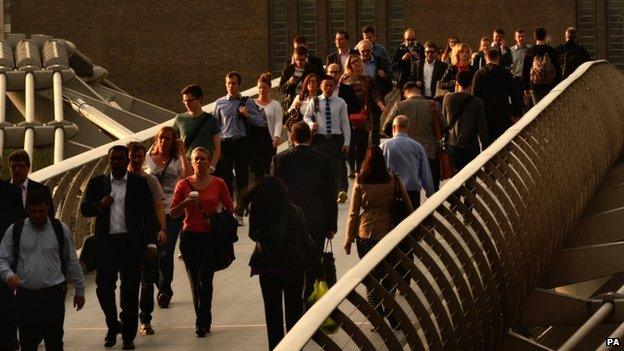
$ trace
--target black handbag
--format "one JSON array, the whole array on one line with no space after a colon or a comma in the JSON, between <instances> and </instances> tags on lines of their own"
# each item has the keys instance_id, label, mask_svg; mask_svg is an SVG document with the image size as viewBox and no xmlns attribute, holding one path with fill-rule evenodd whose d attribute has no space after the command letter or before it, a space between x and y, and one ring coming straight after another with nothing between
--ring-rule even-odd
<instances>
[{"instance_id":1,"label":"black handbag","mask_svg":"<svg viewBox=\"0 0 624 351\"><path fill-rule=\"evenodd\" d=\"M91 235L84 239L79 259L82 264L84 273L89 272L96 270L96 253L95 236Z\"/></svg>"},{"instance_id":2,"label":"black handbag","mask_svg":"<svg viewBox=\"0 0 624 351\"><path fill-rule=\"evenodd\" d=\"M402 222L410 213L409 209L407 205L403 199L401 192L398 185L399 180L397 174L393 174L394 185L393 196L392 210L391 210L393 218L393 222L394 226L395 226Z\"/></svg>"},{"instance_id":3,"label":"black handbag","mask_svg":"<svg viewBox=\"0 0 624 351\"><path fill-rule=\"evenodd\" d=\"M325 280L328 287L332 286L336 283L337 279L335 261L331 239L326 239L325 246L323 252L321 256L321 262L322 266L325 276Z\"/></svg>"}]
</instances>

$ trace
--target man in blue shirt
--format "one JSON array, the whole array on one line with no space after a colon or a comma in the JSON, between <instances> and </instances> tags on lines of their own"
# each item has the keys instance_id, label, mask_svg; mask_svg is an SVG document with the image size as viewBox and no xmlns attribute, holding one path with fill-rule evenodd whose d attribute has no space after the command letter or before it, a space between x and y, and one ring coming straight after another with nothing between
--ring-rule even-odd
<instances>
[{"instance_id":1,"label":"man in blue shirt","mask_svg":"<svg viewBox=\"0 0 624 351\"><path fill-rule=\"evenodd\" d=\"M240 199L248 185L250 148L246 125L250 125L267 128L267 121L263 119L261 113L251 98L241 96L240 89L242 78L238 72L233 71L226 74L225 81L227 95L216 100L213 114L217 119L221 128L221 158L217 167L217 174L223 178L227 185L231 195L234 197L233 179L235 171L236 179L236 207L235 212L236 218L240 225L243 225L243 217L244 209L239 205L243 204Z\"/></svg>"},{"instance_id":2,"label":"man in blue shirt","mask_svg":"<svg viewBox=\"0 0 624 351\"><path fill-rule=\"evenodd\" d=\"M404 115L398 115L393 122L393 138L384 142L381 146L386 162L388 169L399 176L403 182L414 208L418 207L420 203L420 192L423 187L427 197L431 196L434 192L433 180L426 152L423 146L419 143L412 139L407 135L408 125L408 118Z\"/></svg>"}]
</instances>

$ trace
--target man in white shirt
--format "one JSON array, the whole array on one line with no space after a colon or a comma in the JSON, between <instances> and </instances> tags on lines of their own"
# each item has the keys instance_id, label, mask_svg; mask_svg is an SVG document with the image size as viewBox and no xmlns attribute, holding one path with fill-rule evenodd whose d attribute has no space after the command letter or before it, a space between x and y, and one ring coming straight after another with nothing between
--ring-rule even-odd
<instances>
[{"instance_id":1,"label":"man in white shirt","mask_svg":"<svg viewBox=\"0 0 624 351\"><path fill-rule=\"evenodd\" d=\"M105 316L108 329L105 339L104 347L113 347L116 343L116 335L121 332L123 340L123 350L134 350L134 339L138 329L139 291L142 266L146 258L153 261L156 257L156 235L158 228L151 193L146 179L138 175L126 172L129 162L129 152L127 146L117 145L109 150L108 157L111 173L91 178L86 188L84 199L80 207L83 217L96 217L94 235L95 244L97 296ZM115 292L119 275L121 282L121 318L123 323L118 322Z\"/></svg>"},{"instance_id":2,"label":"man in white shirt","mask_svg":"<svg viewBox=\"0 0 624 351\"><path fill-rule=\"evenodd\" d=\"M437 83L444 75L447 68L447 64L437 59L437 45L431 41L425 42L424 60L420 60L414 63L414 67L412 69L412 75L409 80L415 82L420 88L420 92L422 96L428 99L432 99L435 96Z\"/></svg>"},{"instance_id":3,"label":"man in white shirt","mask_svg":"<svg viewBox=\"0 0 624 351\"><path fill-rule=\"evenodd\" d=\"M500 28L496 28L493 32L491 47L497 49L500 53L501 56L500 65L505 68L509 69L512 64L512 57L510 49L507 46L504 39L505 34L504 30Z\"/></svg>"},{"instance_id":4,"label":"man in white shirt","mask_svg":"<svg viewBox=\"0 0 624 351\"><path fill-rule=\"evenodd\" d=\"M526 43L525 34L525 30L521 28L516 30L514 37L516 44L510 48L512 56L512 62L511 71L514 77L514 79L519 91L523 91L524 87L523 78L524 60L526 52L531 46ZM527 99L527 101L523 101L525 111L530 107L530 103Z\"/></svg>"},{"instance_id":5,"label":"man in white shirt","mask_svg":"<svg viewBox=\"0 0 624 351\"><path fill-rule=\"evenodd\" d=\"M48 187L43 184L34 181L28 178L31 167L30 158L28 154L25 150L14 150L9 156L9 166L11 174L11 183L20 189L22 197L22 203L25 209L27 194L31 192L35 189L42 188L48 194L49 216L54 218L54 208L50 191Z\"/></svg>"},{"instance_id":6,"label":"man in white shirt","mask_svg":"<svg viewBox=\"0 0 624 351\"><path fill-rule=\"evenodd\" d=\"M346 172L346 167L340 163L345 161L343 154L348 155L351 134L346 101L339 97L332 97L335 89L335 79L331 76L324 76L321 81L320 86L322 93L317 99L313 99L308 106L304 116L304 121L309 124L312 130L315 134L313 140L313 148L318 151L324 152L331 157L338 186L338 202L343 203L346 201L347 197L348 182Z\"/></svg>"},{"instance_id":7,"label":"man in white shirt","mask_svg":"<svg viewBox=\"0 0 624 351\"><path fill-rule=\"evenodd\" d=\"M342 30L335 33L335 44L337 51L333 52L327 56L326 61L326 66L329 67L329 65L333 63L338 64L341 73L342 75L343 68L348 61L350 56L359 54L356 49L351 49L349 45L349 41L350 37L348 32Z\"/></svg>"}]
</instances>

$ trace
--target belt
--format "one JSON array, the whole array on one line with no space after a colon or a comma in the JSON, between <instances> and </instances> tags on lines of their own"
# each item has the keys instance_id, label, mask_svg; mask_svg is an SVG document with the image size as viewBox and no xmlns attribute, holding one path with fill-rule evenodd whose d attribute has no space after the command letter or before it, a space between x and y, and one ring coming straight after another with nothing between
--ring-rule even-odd
<instances>
[{"instance_id":1,"label":"belt","mask_svg":"<svg viewBox=\"0 0 624 351\"><path fill-rule=\"evenodd\" d=\"M40 289L29 289L20 287L18 290L18 294L32 296L43 295L61 290L66 289L66 282L65 282L52 286Z\"/></svg>"},{"instance_id":2,"label":"belt","mask_svg":"<svg viewBox=\"0 0 624 351\"><path fill-rule=\"evenodd\" d=\"M238 136L236 137L222 138L221 141L224 142L231 142L236 141L240 139L246 138L246 136Z\"/></svg>"},{"instance_id":3,"label":"belt","mask_svg":"<svg viewBox=\"0 0 624 351\"><path fill-rule=\"evenodd\" d=\"M316 135L326 139L330 139L335 136L335 137L339 137L343 135L341 134L316 134Z\"/></svg>"},{"instance_id":4,"label":"belt","mask_svg":"<svg viewBox=\"0 0 624 351\"><path fill-rule=\"evenodd\" d=\"M111 239L115 239L118 240L123 239L128 237L128 233L112 233L108 235Z\"/></svg>"}]
</instances>

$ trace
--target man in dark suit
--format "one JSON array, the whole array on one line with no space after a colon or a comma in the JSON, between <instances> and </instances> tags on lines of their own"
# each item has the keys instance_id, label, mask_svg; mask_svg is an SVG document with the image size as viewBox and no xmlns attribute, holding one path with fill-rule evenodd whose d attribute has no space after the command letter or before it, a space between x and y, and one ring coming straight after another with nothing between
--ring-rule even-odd
<instances>
[{"instance_id":1,"label":"man in dark suit","mask_svg":"<svg viewBox=\"0 0 624 351\"><path fill-rule=\"evenodd\" d=\"M317 76L321 74L314 65L306 61L308 54L307 48L303 47L297 47L294 52L294 63L286 65L284 68L280 79L279 88L280 93L286 95L285 98L289 105L302 88L305 77L313 73L317 75Z\"/></svg>"},{"instance_id":2,"label":"man in dark suit","mask_svg":"<svg viewBox=\"0 0 624 351\"><path fill-rule=\"evenodd\" d=\"M43 184L39 183L28 178L31 167L30 157L25 150L15 150L9 156L9 166L11 174L11 183L21 190L21 198L23 207L25 208L27 194L31 193L35 189L41 189L48 194L49 216L54 218L55 214L51 193L48 187Z\"/></svg>"},{"instance_id":3,"label":"man in dark suit","mask_svg":"<svg viewBox=\"0 0 624 351\"><path fill-rule=\"evenodd\" d=\"M335 235L337 228L337 204L336 199L337 187L335 173L329 156L313 150L308 144L311 138L311 132L309 127L305 122L301 121L292 126L290 137L294 147L280 153L273 157L272 174L280 178L288 188L292 201L303 209L309 230L316 243L318 248L322 250L325 238L331 238Z\"/></svg>"},{"instance_id":4,"label":"man in dark suit","mask_svg":"<svg viewBox=\"0 0 624 351\"><path fill-rule=\"evenodd\" d=\"M335 45L337 50L328 55L326 59L326 65L328 68L330 64L335 63L339 66L341 75L343 73L344 67L348 60L351 55L359 55L357 50L350 48L349 41L350 37L348 32L342 30L335 33Z\"/></svg>"},{"instance_id":5,"label":"man in dark suit","mask_svg":"<svg viewBox=\"0 0 624 351\"><path fill-rule=\"evenodd\" d=\"M306 38L304 36L298 35L293 40L293 56L297 48L301 47L305 48L308 52L306 59L306 62L310 63L314 68L315 74L322 74L323 70L323 64L321 59L312 55L309 51ZM290 64L295 64L294 57L290 57L285 60L283 70Z\"/></svg>"},{"instance_id":6,"label":"man in dark suit","mask_svg":"<svg viewBox=\"0 0 624 351\"><path fill-rule=\"evenodd\" d=\"M407 28L404 33L404 42L399 45L395 51L395 52L392 64L393 69L397 72L397 86L400 90L408 82L410 77L412 74L412 69L415 62L421 60L424 56L424 46L415 40L416 34L412 28Z\"/></svg>"},{"instance_id":7,"label":"man in dark suit","mask_svg":"<svg viewBox=\"0 0 624 351\"><path fill-rule=\"evenodd\" d=\"M16 221L25 217L25 214L19 189L5 180L0 180L0 217L0 240L1 242L7 228ZM10 309L12 292L4 282L0 280L0 350L15 350L18 348L17 335L17 326L15 321L14 314Z\"/></svg>"},{"instance_id":8,"label":"man in dark suit","mask_svg":"<svg viewBox=\"0 0 624 351\"><path fill-rule=\"evenodd\" d=\"M437 59L437 51L438 49L436 44L430 41L425 43L425 52L424 50L425 59L414 62L414 66L412 70L412 75L409 81L414 81L420 88L422 96L428 99L435 97L437 83L445 74L447 68L447 64Z\"/></svg>"},{"instance_id":9,"label":"man in dark suit","mask_svg":"<svg viewBox=\"0 0 624 351\"><path fill-rule=\"evenodd\" d=\"M505 32L502 28L497 28L493 31L491 47L499 51L500 55L500 66L506 69L510 69L513 62L513 60L510 48L506 44L504 40Z\"/></svg>"},{"instance_id":10,"label":"man in dark suit","mask_svg":"<svg viewBox=\"0 0 624 351\"><path fill-rule=\"evenodd\" d=\"M105 347L113 347L116 343L116 334L121 330L124 350L134 349L134 341L138 325L138 309L140 274L140 269L144 259L156 259L156 240L157 224L150 189L145 178L126 171L129 161L129 152L126 146L116 145L109 150L108 157L111 173L95 177L89 181L81 207L81 214L86 217L95 217L96 274L96 291L100 305L105 315L108 329L105 339ZM121 278L121 328L117 319L117 311L115 299L115 293L118 273Z\"/></svg>"},{"instance_id":11,"label":"man in dark suit","mask_svg":"<svg viewBox=\"0 0 624 351\"><path fill-rule=\"evenodd\" d=\"M471 60L471 65L475 67L477 69L481 69L486 64L485 60L485 56L487 52L490 48L491 43L489 37L482 37L480 41L479 51L473 54Z\"/></svg>"}]
</instances>

